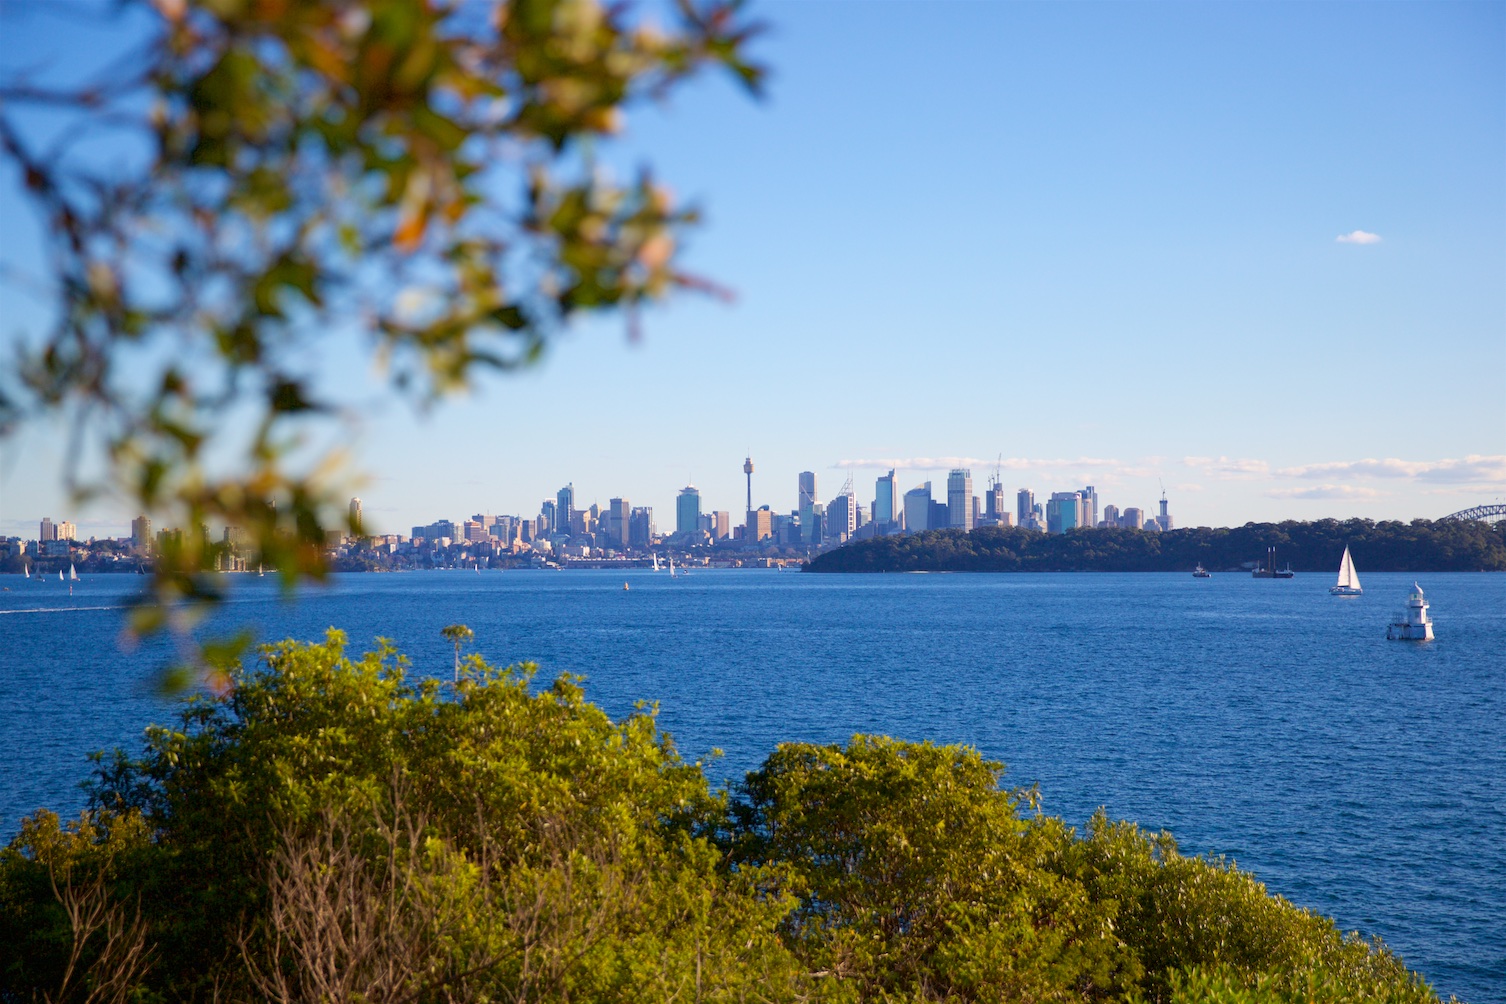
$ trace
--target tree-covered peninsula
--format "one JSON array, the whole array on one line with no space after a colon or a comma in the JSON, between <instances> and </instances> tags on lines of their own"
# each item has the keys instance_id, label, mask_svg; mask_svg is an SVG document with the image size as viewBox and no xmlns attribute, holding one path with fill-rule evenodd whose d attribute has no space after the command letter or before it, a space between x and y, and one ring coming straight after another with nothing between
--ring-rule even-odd
<instances>
[{"instance_id":1,"label":"tree-covered peninsula","mask_svg":"<svg viewBox=\"0 0 1506 1004\"><path fill-rule=\"evenodd\" d=\"M353 659L336 631L323 644L271 646L256 667L227 667L215 695L190 701L175 727L149 729L144 753L102 758L89 811L68 824L40 810L0 854L0 1002L315 1002L445 1004L464 1002L1128 1002L1264 1004L1437 1001L1435 994L1391 952L1277 896L1228 862L1180 854L1171 838L1098 816L1081 832L1037 810L1033 793L1002 786L1003 767L966 748L859 735L844 745L784 744L732 791L713 791L700 764L684 762L648 711L613 722L567 677L535 687L528 668L498 669L475 657L460 660L454 680L412 679L390 647Z\"/></svg>"},{"instance_id":2,"label":"tree-covered peninsula","mask_svg":"<svg viewBox=\"0 0 1506 1004\"><path fill-rule=\"evenodd\" d=\"M1159 532L1120 528L1084 528L1057 535L1019 528L982 527L971 531L939 530L871 538L846 545L816 557L806 568L815 572L1009 571L1190 571L1199 564L1211 571L1240 571L1264 560L1269 548L1275 547L1278 565L1302 572L1336 572L1346 545L1360 571L1506 571L1506 523L1454 520L1404 522L1330 519L1311 522L1252 523L1230 528L1193 528Z\"/></svg>"}]
</instances>

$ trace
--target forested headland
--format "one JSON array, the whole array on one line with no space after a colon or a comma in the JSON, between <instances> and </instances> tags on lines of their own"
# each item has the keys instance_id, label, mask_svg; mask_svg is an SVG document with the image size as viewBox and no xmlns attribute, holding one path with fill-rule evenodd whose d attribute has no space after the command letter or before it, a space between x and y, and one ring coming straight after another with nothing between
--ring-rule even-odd
<instances>
[{"instance_id":1,"label":"forested headland","mask_svg":"<svg viewBox=\"0 0 1506 1004\"><path fill-rule=\"evenodd\" d=\"M843 745L784 744L731 790L712 790L701 764L685 762L648 711L613 722L566 676L538 688L528 666L505 670L459 654L465 628L455 625L455 682L409 678L405 661L389 647L352 659L337 631L322 644L273 646L255 667L226 666L215 695L192 700L174 727L149 729L144 751L101 758L88 812L68 824L41 810L0 854L0 1001L178 1002L746 1002L1221 1002L1257 1004L1436 1001L1434 993L1391 952L1275 895L1229 862L1180 854L1171 838L1099 815L1081 832L1037 810L1034 792L1005 788L1002 767L968 748L858 735Z\"/></svg>"},{"instance_id":2,"label":"forested headland","mask_svg":"<svg viewBox=\"0 0 1506 1004\"><path fill-rule=\"evenodd\" d=\"M1275 547L1278 566L1301 572L1336 572L1347 545L1359 571L1441 572L1446 571L1506 571L1506 523L1459 520L1372 521L1331 519L1309 522L1253 523L1227 528L1200 527L1160 532L1120 528L1081 528L1058 535L1020 528L981 527L971 531L943 530L901 534L857 541L817 556L806 569L817 572L998 571L1190 571L1199 564L1211 571L1239 571L1265 559L1268 548Z\"/></svg>"}]
</instances>

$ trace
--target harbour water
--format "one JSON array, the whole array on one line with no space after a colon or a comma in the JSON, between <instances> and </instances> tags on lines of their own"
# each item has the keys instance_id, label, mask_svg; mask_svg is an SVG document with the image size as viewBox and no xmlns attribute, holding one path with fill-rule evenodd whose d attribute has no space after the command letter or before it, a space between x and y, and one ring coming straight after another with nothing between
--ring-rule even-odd
<instances>
[{"instance_id":1,"label":"harbour water","mask_svg":"<svg viewBox=\"0 0 1506 1004\"><path fill-rule=\"evenodd\" d=\"M859 731L971 745L1008 764L1008 784L1039 784L1044 810L1080 824L1097 808L1174 834L1185 851L1229 856L1287 898L1336 917L1342 927L1381 937L1444 993L1475 1002L1506 1001L1506 662L1506 575L1366 573L1363 597L1329 597L1330 575L1271 581L1230 574L924 575L814 576L770 571L700 570L674 578L643 572L446 572L344 576L287 604L270 577L240 576L218 626L251 626L261 640L318 637L331 625L345 629L355 650L384 635L412 658L415 672L449 676L453 652L439 628L459 621L476 631L475 649L495 662L536 661L543 680L563 671L584 675L589 697L616 716L650 700L687 759L706 758L712 779L738 778L782 740L840 741ZM150 686L171 649L161 641L124 653L116 643L135 576L96 576L75 587L6 575L0 607L0 832L8 838L23 814L41 806L76 813L91 749L136 746L145 724L170 721L174 708ZM1387 642L1384 631L1416 577L1428 593L1438 638L1427 644Z\"/></svg>"}]
</instances>

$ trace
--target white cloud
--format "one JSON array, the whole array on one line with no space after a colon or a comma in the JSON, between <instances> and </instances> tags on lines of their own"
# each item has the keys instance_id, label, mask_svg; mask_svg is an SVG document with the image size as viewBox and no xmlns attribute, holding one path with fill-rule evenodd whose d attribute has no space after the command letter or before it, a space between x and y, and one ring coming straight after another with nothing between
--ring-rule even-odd
<instances>
[{"instance_id":1,"label":"white cloud","mask_svg":"<svg viewBox=\"0 0 1506 1004\"><path fill-rule=\"evenodd\" d=\"M1217 458L1191 456L1181 459L1185 466L1202 469L1211 475L1225 479L1244 479L1264 476L1270 474L1270 466L1266 461L1251 459L1233 459L1223 456Z\"/></svg>"},{"instance_id":2,"label":"white cloud","mask_svg":"<svg viewBox=\"0 0 1506 1004\"><path fill-rule=\"evenodd\" d=\"M1506 455L1469 455L1461 459L1443 459L1432 461L1406 461L1394 458L1331 462L1281 468L1275 472L1278 476L1305 479L1352 479L1359 480L1382 479L1402 479L1441 484L1487 484L1506 483Z\"/></svg>"},{"instance_id":3,"label":"white cloud","mask_svg":"<svg viewBox=\"0 0 1506 1004\"><path fill-rule=\"evenodd\" d=\"M1315 487L1300 489L1284 489L1267 492L1268 497L1280 499L1339 499L1372 498L1382 494L1372 488L1348 485L1321 485Z\"/></svg>"},{"instance_id":4,"label":"white cloud","mask_svg":"<svg viewBox=\"0 0 1506 1004\"><path fill-rule=\"evenodd\" d=\"M1336 242L1350 244L1368 245L1380 243L1383 239L1377 234L1357 229L1349 233L1340 235L1336 238Z\"/></svg>"}]
</instances>

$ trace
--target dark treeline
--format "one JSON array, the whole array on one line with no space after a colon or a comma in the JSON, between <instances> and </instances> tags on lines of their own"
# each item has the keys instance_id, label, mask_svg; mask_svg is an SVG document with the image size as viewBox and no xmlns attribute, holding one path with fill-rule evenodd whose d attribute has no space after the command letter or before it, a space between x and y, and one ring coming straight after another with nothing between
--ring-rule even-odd
<instances>
[{"instance_id":1,"label":"dark treeline","mask_svg":"<svg viewBox=\"0 0 1506 1004\"><path fill-rule=\"evenodd\" d=\"M1506 571L1506 523L1493 525L1478 521L1385 521L1328 519L1312 522L1252 523L1230 528L1204 527L1155 532L1118 528L1080 529L1057 535L1017 528L982 527L972 531L942 530L882 537L853 543L818 556L807 568L819 572L992 571L1189 571L1200 563L1211 571L1234 571L1264 559L1268 548L1276 547L1277 565L1303 572L1336 572L1346 544L1359 571Z\"/></svg>"}]
</instances>

